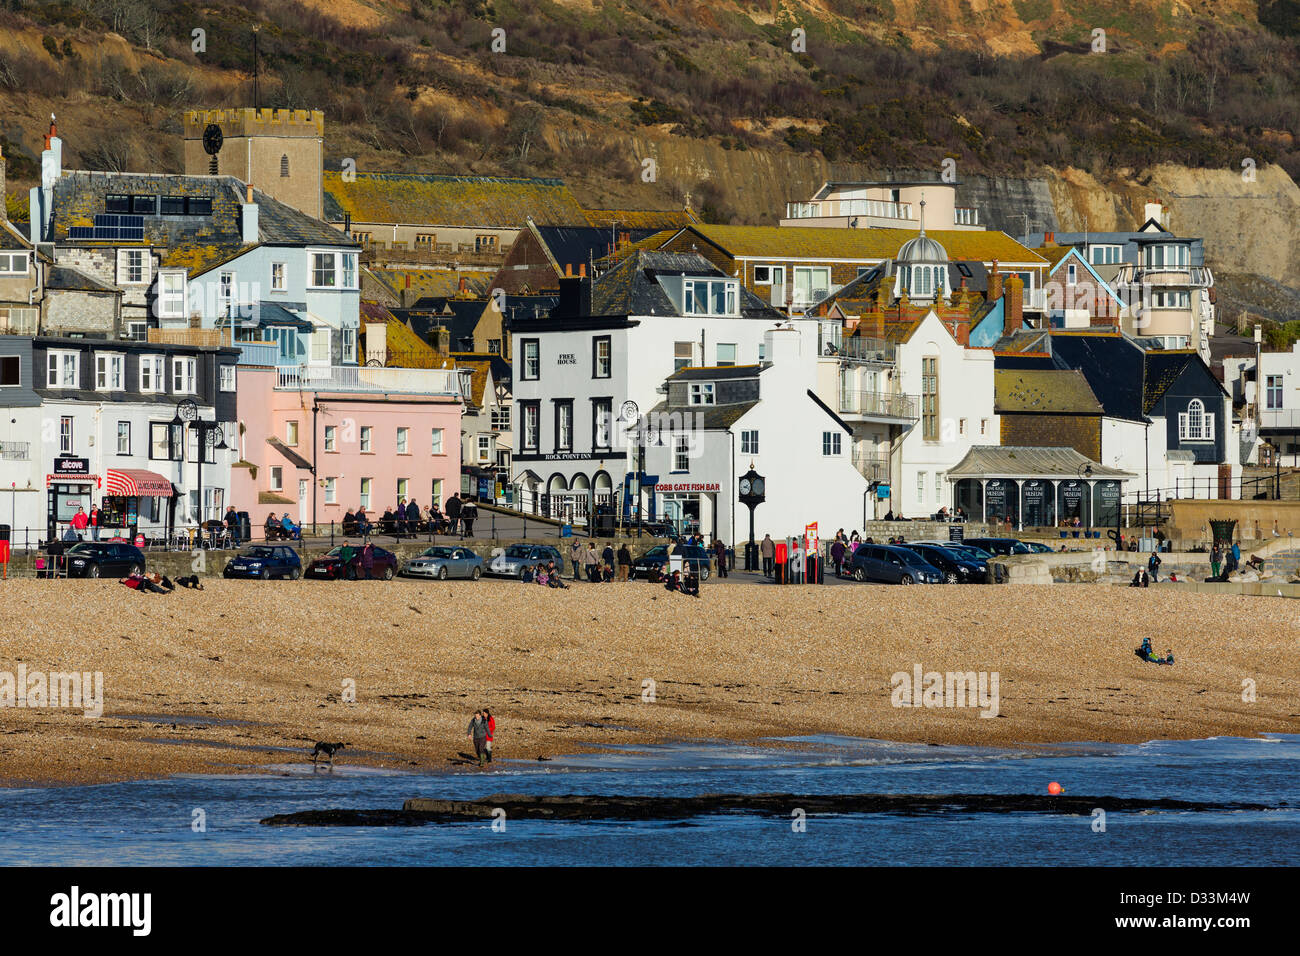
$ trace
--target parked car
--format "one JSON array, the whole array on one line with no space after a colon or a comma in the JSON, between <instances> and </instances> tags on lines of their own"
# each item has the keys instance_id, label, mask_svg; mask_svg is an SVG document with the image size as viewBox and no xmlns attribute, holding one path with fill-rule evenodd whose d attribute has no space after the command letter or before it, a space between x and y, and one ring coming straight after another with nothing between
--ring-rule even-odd
<instances>
[{"instance_id":1,"label":"parked car","mask_svg":"<svg viewBox=\"0 0 1300 956\"><path fill-rule=\"evenodd\" d=\"M237 555L228 562L222 574L227 578L242 577L259 578L265 580L273 577L297 580L302 574L301 558L293 548L280 545L262 545L251 547Z\"/></svg>"},{"instance_id":2,"label":"parked car","mask_svg":"<svg viewBox=\"0 0 1300 956\"><path fill-rule=\"evenodd\" d=\"M83 542L75 544L64 553L68 576L96 578L106 576L119 577L146 570L144 554L133 545L114 542Z\"/></svg>"},{"instance_id":3,"label":"parked car","mask_svg":"<svg viewBox=\"0 0 1300 956\"><path fill-rule=\"evenodd\" d=\"M882 545L861 545L854 553L849 565L851 576L858 581L873 580L910 585L916 583L937 584L943 582L944 576L939 570L906 547Z\"/></svg>"},{"instance_id":4,"label":"parked car","mask_svg":"<svg viewBox=\"0 0 1300 956\"><path fill-rule=\"evenodd\" d=\"M1055 553L1053 548L1044 544L1037 542L1021 542L1033 553Z\"/></svg>"},{"instance_id":5,"label":"parked car","mask_svg":"<svg viewBox=\"0 0 1300 956\"><path fill-rule=\"evenodd\" d=\"M401 576L436 578L442 580L453 578L466 578L477 581L482 575L484 562L481 556L463 546L434 546L426 549L423 553L407 562L400 572Z\"/></svg>"},{"instance_id":6,"label":"parked car","mask_svg":"<svg viewBox=\"0 0 1300 956\"><path fill-rule=\"evenodd\" d=\"M967 538L964 543L978 547L995 556L1004 556L1030 554L1034 552L1027 545L1014 538Z\"/></svg>"},{"instance_id":7,"label":"parked car","mask_svg":"<svg viewBox=\"0 0 1300 956\"><path fill-rule=\"evenodd\" d=\"M909 543L904 547L916 553L927 563L933 566L943 573L945 583L966 583L983 582L987 580L988 568L986 561L972 559L970 556L956 550L935 544L923 543Z\"/></svg>"},{"instance_id":8,"label":"parked car","mask_svg":"<svg viewBox=\"0 0 1300 956\"><path fill-rule=\"evenodd\" d=\"M710 573L710 555L703 547L694 545L678 545L672 557L681 556L684 563L684 571L687 565L695 570L701 581L707 580ZM662 568L665 564L671 564L667 545L659 545L652 548L634 560L629 572L630 579L647 575L652 567Z\"/></svg>"},{"instance_id":9,"label":"parked car","mask_svg":"<svg viewBox=\"0 0 1300 956\"><path fill-rule=\"evenodd\" d=\"M342 557L342 546L332 549L324 555L312 560L304 573L306 577L313 578L336 579L345 578L354 580L366 576L361 564L361 548L355 548L351 561L345 567ZM396 572L398 565L398 556L390 551L376 546L372 548L373 562L371 573L373 577L391 580Z\"/></svg>"},{"instance_id":10,"label":"parked car","mask_svg":"<svg viewBox=\"0 0 1300 956\"><path fill-rule=\"evenodd\" d=\"M994 558L993 554L966 541L959 542L945 541L925 541L916 543L936 545L968 556L973 559L978 559L977 562L986 562Z\"/></svg>"},{"instance_id":11,"label":"parked car","mask_svg":"<svg viewBox=\"0 0 1300 956\"><path fill-rule=\"evenodd\" d=\"M557 547L540 545L518 544L509 546L500 554L493 556L487 563L483 573L490 575L512 577L521 577L526 566L545 565L552 560L562 575L565 565L563 557Z\"/></svg>"}]
</instances>

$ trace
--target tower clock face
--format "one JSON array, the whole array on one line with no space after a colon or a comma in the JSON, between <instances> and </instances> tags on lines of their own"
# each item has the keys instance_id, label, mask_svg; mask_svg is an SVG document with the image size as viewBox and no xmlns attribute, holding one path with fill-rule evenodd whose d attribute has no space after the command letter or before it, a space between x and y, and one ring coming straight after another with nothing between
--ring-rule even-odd
<instances>
[{"instance_id":1,"label":"tower clock face","mask_svg":"<svg viewBox=\"0 0 1300 956\"><path fill-rule=\"evenodd\" d=\"M739 484L739 490L741 495L749 495L751 490L751 481L747 478L741 478Z\"/></svg>"},{"instance_id":2,"label":"tower clock face","mask_svg":"<svg viewBox=\"0 0 1300 956\"><path fill-rule=\"evenodd\" d=\"M206 153L210 155L216 155L222 147L224 138L220 126L214 123L207 126L204 131L203 136L203 144Z\"/></svg>"}]
</instances>

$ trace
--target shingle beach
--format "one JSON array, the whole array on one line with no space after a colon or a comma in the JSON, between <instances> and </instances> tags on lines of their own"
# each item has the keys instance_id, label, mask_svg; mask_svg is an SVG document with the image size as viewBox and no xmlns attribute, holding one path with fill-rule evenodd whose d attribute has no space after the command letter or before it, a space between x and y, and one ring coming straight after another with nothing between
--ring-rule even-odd
<instances>
[{"instance_id":1,"label":"shingle beach","mask_svg":"<svg viewBox=\"0 0 1300 956\"><path fill-rule=\"evenodd\" d=\"M348 742L340 761L425 772L455 768L471 711L489 705L497 718L497 759L534 759L602 747L686 739L756 740L765 737L830 734L930 743L1005 745L1070 741L1136 741L1300 731L1300 605L1288 600L1095 586L779 587L710 582L698 601L646 584L576 585L566 592L502 581L436 583L208 581L206 591L141 596L111 581L11 580L0 585L0 672L103 672L104 716L88 720L79 709L0 708L0 785L91 783L191 772L235 772L260 765L304 761L315 740ZM922 670L998 673L998 717L985 718L976 707L894 707L891 676ZM1173 648L1174 667L1144 663L1132 653L1146 635L1157 653Z\"/></svg>"}]
</instances>

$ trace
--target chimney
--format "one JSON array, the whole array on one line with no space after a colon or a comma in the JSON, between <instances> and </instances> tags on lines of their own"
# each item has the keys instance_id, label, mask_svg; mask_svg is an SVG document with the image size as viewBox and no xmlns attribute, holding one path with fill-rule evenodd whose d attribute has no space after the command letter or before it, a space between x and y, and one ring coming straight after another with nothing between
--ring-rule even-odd
<instances>
[{"instance_id":1,"label":"chimney","mask_svg":"<svg viewBox=\"0 0 1300 956\"><path fill-rule=\"evenodd\" d=\"M998 271L998 260L993 260L988 276L988 300L992 301L1002 297L1003 285L1002 277Z\"/></svg>"},{"instance_id":2,"label":"chimney","mask_svg":"<svg viewBox=\"0 0 1300 956\"><path fill-rule=\"evenodd\" d=\"M1055 245L1054 232L1045 232L1044 246L1050 246Z\"/></svg>"},{"instance_id":3,"label":"chimney","mask_svg":"<svg viewBox=\"0 0 1300 956\"><path fill-rule=\"evenodd\" d=\"M430 342L431 346L436 353L441 356L447 356L450 352L450 331L445 327L441 326L437 326L430 330Z\"/></svg>"},{"instance_id":4,"label":"chimney","mask_svg":"<svg viewBox=\"0 0 1300 956\"><path fill-rule=\"evenodd\" d=\"M458 295L463 296L467 293L467 283L464 276L459 276L457 291ZM409 282L409 275L408 277L408 284Z\"/></svg>"},{"instance_id":5,"label":"chimney","mask_svg":"<svg viewBox=\"0 0 1300 956\"><path fill-rule=\"evenodd\" d=\"M572 275L572 267L566 267L566 275L559 280L559 302L555 313L556 317L583 317L591 315L591 279L585 275L585 265L580 267L579 276Z\"/></svg>"},{"instance_id":6,"label":"chimney","mask_svg":"<svg viewBox=\"0 0 1300 956\"><path fill-rule=\"evenodd\" d=\"M260 240L259 220L259 207L254 201L252 183L247 183L245 194L245 202L241 208L242 241L246 244L255 244Z\"/></svg>"},{"instance_id":7,"label":"chimney","mask_svg":"<svg viewBox=\"0 0 1300 956\"><path fill-rule=\"evenodd\" d=\"M1004 302L1004 334L1010 334L1020 331L1023 327L1023 281L1017 274L1011 274L1006 280L1006 290L1003 296Z\"/></svg>"},{"instance_id":8,"label":"chimney","mask_svg":"<svg viewBox=\"0 0 1300 956\"><path fill-rule=\"evenodd\" d=\"M58 137L54 114L51 114L50 128L45 137L45 147L41 157L41 182L39 186L32 187L29 193L29 206L30 238L33 245L47 240L50 235L50 221L52 208L53 188L62 174L61 154L62 150L62 140Z\"/></svg>"}]
</instances>

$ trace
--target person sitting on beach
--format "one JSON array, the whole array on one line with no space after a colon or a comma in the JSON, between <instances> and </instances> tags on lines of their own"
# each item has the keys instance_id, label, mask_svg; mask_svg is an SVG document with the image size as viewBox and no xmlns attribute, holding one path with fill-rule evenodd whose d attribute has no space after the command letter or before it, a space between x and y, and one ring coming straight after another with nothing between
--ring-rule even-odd
<instances>
[{"instance_id":1,"label":"person sitting on beach","mask_svg":"<svg viewBox=\"0 0 1300 956\"><path fill-rule=\"evenodd\" d=\"M695 569L692 567L685 577L681 588L681 592L686 595L700 597L700 581L699 576Z\"/></svg>"},{"instance_id":2,"label":"person sitting on beach","mask_svg":"<svg viewBox=\"0 0 1300 956\"><path fill-rule=\"evenodd\" d=\"M1141 578L1142 572L1140 571L1135 571L1134 576L1129 586L1134 588L1141 587Z\"/></svg>"},{"instance_id":3,"label":"person sitting on beach","mask_svg":"<svg viewBox=\"0 0 1300 956\"><path fill-rule=\"evenodd\" d=\"M569 586L564 583L560 570L556 566L554 560L548 562L547 566L548 586L552 588L564 589L568 589Z\"/></svg>"},{"instance_id":4,"label":"person sitting on beach","mask_svg":"<svg viewBox=\"0 0 1300 956\"><path fill-rule=\"evenodd\" d=\"M134 573L120 580L120 583L141 593L155 593L166 594L170 592L143 574Z\"/></svg>"},{"instance_id":5,"label":"person sitting on beach","mask_svg":"<svg viewBox=\"0 0 1300 956\"><path fill-rule=\"evenodd\" d=\"M549 585L549 577L545 569L538 565L538 570L535 577L535 583L544 587Z\"/></svg>"},{"instance_id":6,"label":"person sitting on beach","mask_svg":"<svg viewBox=\"0 0 1300 956\"><path fill-rule=\"evenodd\" d=\"M664 579L664 574L658 566L651 566L646 573L647 580L653 583L662 583Z\"/></svg>"},{"instance_id":7,"label":"person sitting on beach","mask_svg":"<svg viewBox=\"0 0 1300 956\"><path fill-rule=\"evenodd\" d=\"M535 578L533 566L529 565L525 565L522 570L520 580L524 583L534 583Z\"/></svg>"},{"instance_id":8,"label":"person sitting on beach","mask_svg":"<svg viewBox=\"0 0 1300 956\"><path fill-rule=\"evenodd\" d=\"M615 571L613 565L609 563L603 565L602 576L602 583L612 583L615 579Z\"/></svg>"},{"instance_id":9,"label":"person sitting on beach","mask_svg":"<svg viewBox=\"0 0 1300 956\"><path fill-rule=\"evenodd\" d=\"M673 571L668 575L664 586L666 590L672 592L681 592L681 575L680 571Z\"/></svg>"}]
</instances>

